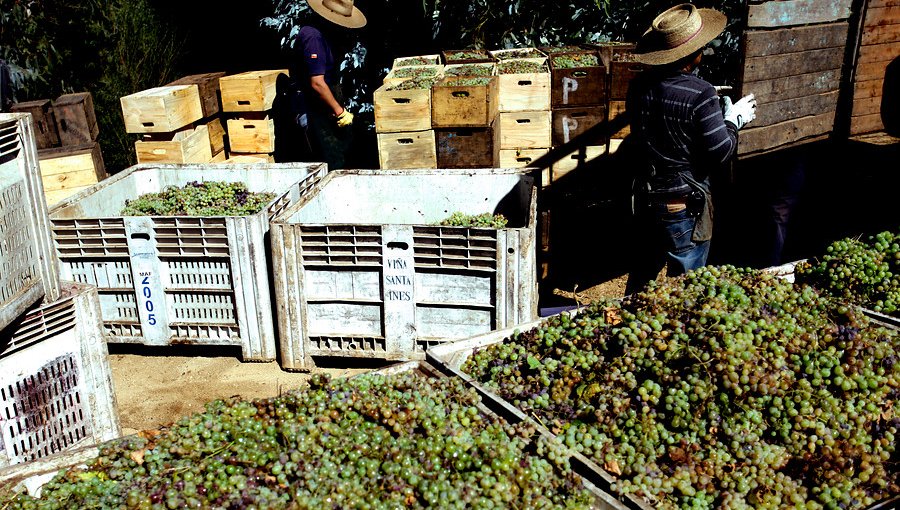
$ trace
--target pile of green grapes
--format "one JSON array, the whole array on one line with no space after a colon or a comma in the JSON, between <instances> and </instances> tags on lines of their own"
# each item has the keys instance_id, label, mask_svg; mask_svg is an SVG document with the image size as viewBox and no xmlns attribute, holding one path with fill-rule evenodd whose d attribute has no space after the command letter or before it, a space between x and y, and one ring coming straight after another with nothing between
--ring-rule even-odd
<instances>
[{"instance_id":1,"label":"pile of green grapes","mask_svg":"<svg viewBox=\"0 0 900 510\"><path fill-rule=\"evenodd\" d=\"M441 221L438 225L449 226L502 229L506 227L508 223L507 218L501 214L495 214L485 213L474 215L468 215L458 211L451 214L451 216Z\"/></svg>"},{"instance_id":2,"label":"pile of green grapes","mask_svg":"<svg viewBox=\"0 0 900 510\"><path fill-rule=\"evenodd\" d=\"M0 503L3 510L28 509L111 508L149 509L166 508L352 509L438 508L590 508L592 497L564 463L564 448L554 440L530 440L535 430L525 425L511 426L501 419L478 412L479 396L457 379L434 380L409 373L389 376L371 374L332 382L326 377L314 376L309 390L258 401L228 400L208 403L204 412L184 418L157 435L146 434L108 443L85 468L64 470L43 487L39 500L22 494Z\"/></svg>"},{"instance_id":3,"label":"pile of green grapes","mask_svg":"<svg viewBox=\"0 0 900 510\"><path fill-rule=\"evenodd\" d=\"M795 269L796 281L810 284L836 297L888 315L898 315L900 304L900 237L889 230L870 237L865 241L860 239L848 238L837 241L828 246L824 255L816 259L799 263Z\"/></svg>"},{"instance_id":4,"label":"pile of green grapes","mask_svg":"<svg viewBox=\"0 0 900 510\"><path fill-rule=\"evenodd\" d=\"M127 200L125 206L121 212L122 216L243 216L255 214L275 198L275 194L266 192L250 192L245 184L238 182L208 181L202 182L192 181L181 187L168 186L161 192L144 194L133 200Z\"/></svg>"},{"instance_id":5,"label":"pile of green grapes","mask_svg":"<svg viewBox=\"0 0 900 510\"><path fill-rule=\"evenodd\" d=\"M813 287L793 285L768 273L724 266L704 268L651 286L621 302L594 303L576 315L562 314L544 320L539 327L515 334L501 343L478 350L464 363L463 370L558 434L564 443L618 476L614 491L636 495L663 509L762 508L862 508L900 491L895 440L900 421L900 332L870 325L860 310L821 296Z\"/></svg>"},{"instance_id":6,"label":"pile of green grapes","mask_svg":"<svg viewBox=\"0 0 900 510\"><path fill-rule=\"evenodd\" d=\"M499 74L525 74L544 73L548 72L546 65L532 61L518 60L508 60L499 62L497 69Z\"/></svg>"}]
</instances>

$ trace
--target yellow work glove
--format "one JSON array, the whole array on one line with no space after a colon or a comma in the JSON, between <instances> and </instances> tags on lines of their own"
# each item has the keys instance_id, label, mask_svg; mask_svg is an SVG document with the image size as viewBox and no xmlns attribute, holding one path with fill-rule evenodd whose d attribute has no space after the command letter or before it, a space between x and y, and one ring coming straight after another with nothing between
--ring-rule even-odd
<instances>
[{"instance_id":1,"label":"yellow work glove","mask_svg":"<svg viewBox=\"0 0 900 510\"><path fill-rule=\"evenodd\" d=\"M345 127L351 125L355 116L352 113L345 109L344 109L341 114L336 117L336 122L338 127Z\"/></svg>"}]
</instances>

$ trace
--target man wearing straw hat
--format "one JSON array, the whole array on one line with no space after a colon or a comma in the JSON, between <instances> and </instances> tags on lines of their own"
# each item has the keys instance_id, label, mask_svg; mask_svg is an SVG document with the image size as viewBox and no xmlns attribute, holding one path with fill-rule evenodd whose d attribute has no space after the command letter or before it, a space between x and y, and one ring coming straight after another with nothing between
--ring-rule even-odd
<instances>
[{"instance_id":1,"label":"man wearing straw hat","mask_svg":"<svg viewBox=\"0 0 900 510\"><path fill-rule=\"evenodd\" d=\"M315 157L327 163L329 169L344 168L346 157L352 142L352 132L353 114L344 108L331 45L324 34L334 35L332 28L336 26L353 29L365 26L366 19L362 12L353 5L353 0L307 0L308 4L321 20L327 20L327 23L310 23L302 27L297 34L294 47L299 53L297 64L290 74L299 81L306 112L306 119L298 119L301 125L306 124L309 141Z\"/></svg>"},{"instance_id":2,"label":"man wearing straw hat","mask_svg":"<svg viewBox=\"0 0 900 510\"><path fill-rule=\"evenodd\" d=\"M635 216L641 236L649 245L638 251L625 293L635 292L656 276L666 263L668 275L675 275L704 266L707 259L712 230L712 206L709 184L710 174L723 167L736 153L739 129L755 118L756 101L751 94L734 103L726 95L720 100L715 87L696 75L705 47L724 30L727 20L725 15L713 9L701 9L689 4L681 4L664 11L655 18L636 46L635 60L650 66L630 83L626 105L639 162L634 195Z\"/></svg>"}]
</instances>

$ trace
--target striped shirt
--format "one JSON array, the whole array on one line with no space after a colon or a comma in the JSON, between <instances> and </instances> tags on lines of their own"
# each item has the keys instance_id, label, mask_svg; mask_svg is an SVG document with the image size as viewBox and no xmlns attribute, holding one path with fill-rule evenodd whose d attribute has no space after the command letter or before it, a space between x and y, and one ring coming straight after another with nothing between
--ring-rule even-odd
<instances>
[{"instance_id":1,"label":"striped shirt","mask_svg":"<svg viewBox=\"0 0 900 510\"><path fill-rule=\"evenodd\" d=\"M679 174L690 170L693 179L705 182L712 170L728 161L737 149L737 126L724 120L717 93L712 85L695 75L679 71L670 71L660 74L651 70L643 73L633 80L629 89L626 108L631 122L631 129L640 151L656 172L648 179L652 190L669 191L685 190L686 184Z\"/></svg>"}]
</instances>

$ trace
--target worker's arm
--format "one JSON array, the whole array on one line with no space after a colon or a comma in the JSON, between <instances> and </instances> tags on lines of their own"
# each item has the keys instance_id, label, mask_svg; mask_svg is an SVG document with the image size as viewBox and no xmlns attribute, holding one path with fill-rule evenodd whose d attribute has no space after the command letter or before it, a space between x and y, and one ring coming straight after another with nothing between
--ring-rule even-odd
<instances>
[{"instance_id":1,"label":"worker's arm","mask_svg":"<svg viewBox=\"0 0 900 510\"><path fill-rule=\"evenodd\" d=\"M324 75L314 75L310 77L310 85L312 89L319 97L328 108L330 108L334 116L338 116L342 113L344 109L341 104L337 102L325 80Z\"/></svg>"}]
</instances>

